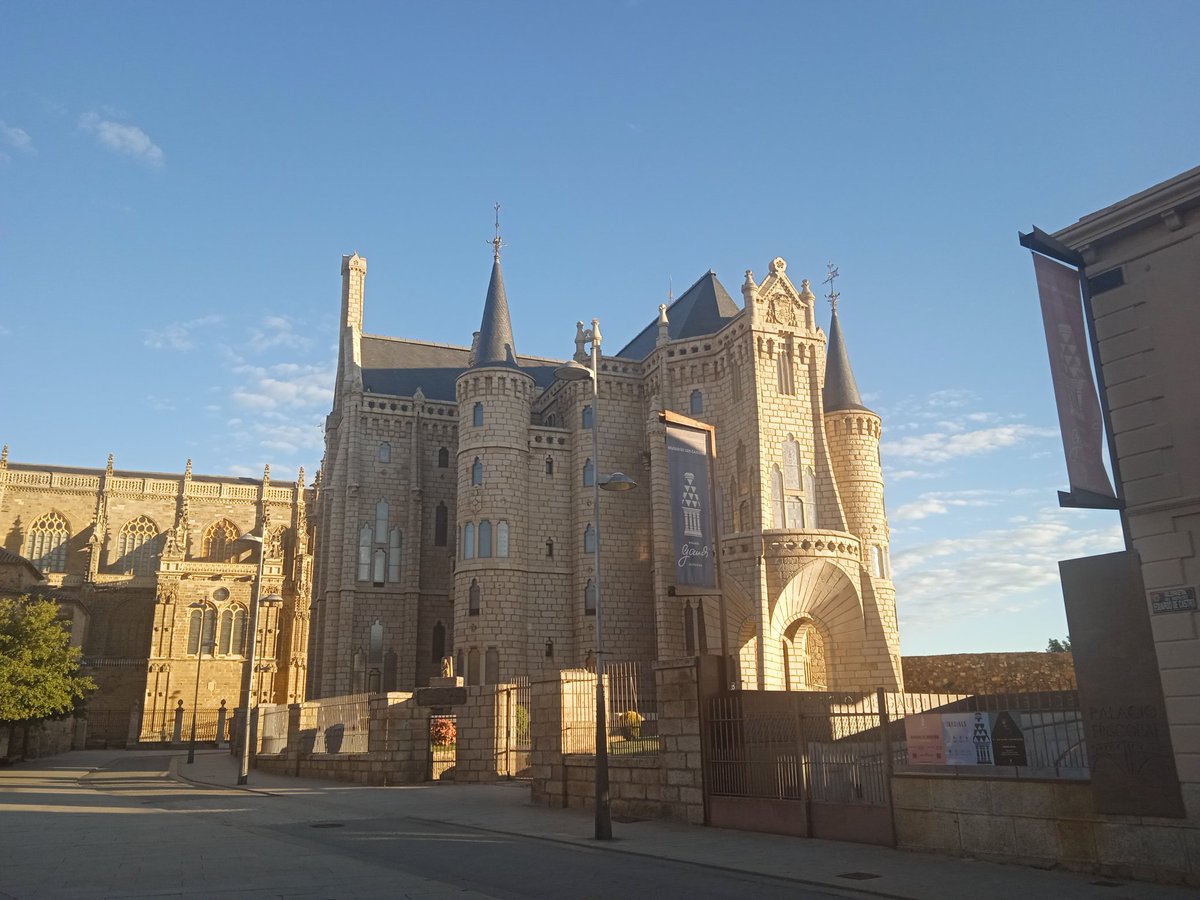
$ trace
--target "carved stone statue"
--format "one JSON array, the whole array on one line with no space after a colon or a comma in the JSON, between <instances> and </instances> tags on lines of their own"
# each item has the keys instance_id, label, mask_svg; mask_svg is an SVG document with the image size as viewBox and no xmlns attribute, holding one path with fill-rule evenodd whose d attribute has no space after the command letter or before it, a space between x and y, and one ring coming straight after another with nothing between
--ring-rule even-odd
<instances>
[{"instance_id":1,"label":"carved stone statue","mask_svg":"<svg viewBox=\"0 0 1200 900\"><path fill-rule=\"evenodd\" d=\"M452 656L448 655L442 657L441 664L441 677L446 678L450 678L454 677L454 661Z\"/></svg>"}]
</instances>

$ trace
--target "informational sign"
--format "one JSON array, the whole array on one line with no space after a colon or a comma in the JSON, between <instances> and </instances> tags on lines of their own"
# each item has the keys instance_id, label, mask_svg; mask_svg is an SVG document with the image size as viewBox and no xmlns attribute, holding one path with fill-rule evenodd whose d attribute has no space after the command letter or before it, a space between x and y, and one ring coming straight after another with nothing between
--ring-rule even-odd
<instances>
[{"instance_id":1,"label":"informational sign","mask_svg":"<svg viewBox=\"0 0 1200 900\"><path fill-rule=\"evenodd\" d=\"M988 714L981 712L962 712L958 713L927 713L905 717L904 721L908 748L908 763L918 765L946 765L963 766L994 765L992 737Z\"/></svg>"},{"instance_id":2,"label":"informational sign","mask_svg":"<svg viewBox=\"0 0 1200 900\"><path fill-rule=\"evenodd\" d=\"M1110 498L1115 494L1102 458L1103 427L1097 393L1088 354L1088 339L1084 328L1078 272L1034 252L1033 256L1061 432L1071 487Z\"/></svg>"},{"instance_id":3,"label":"informational sign","mask_svg":"<svg viewBox=\"0 0 1200 900\"><path fill-rule=\"evenodd\" d=\"M1197 610L1197 592L1195 586L1184 586L1165 589L1148 591L1152 613L1157 615L1166 613L1192 611Z\"/></svg>"},{"instance_id":4,"label":"informational sign","mask_svg":"<svg viewBox=\"0 0 1200 900\"><path fill-rule=\"evenodd\" d=\"M908 762L915 765L946 765L946 758L944 748L940 713L926 713L907 716L904 720Z\"/></svg>"},{"instance_id":5,"label":"informational sign","mask_svg":"<svg viewBox=\"0 0 1200 900\"><path fill-rule=\"evenodd\" d=\"M947 764L960 766L993 765L990 728L987 714L979 712L942 714L942 725Z\"/></svg>"},{"instance_id":6,"label":"informational sign","mask_svg":"<svg viewBox=\"0 0 1200 900\"><path fill-rule=\"evenodd\" d=\"M666 435L676 581L676 585L705 588L716 588L712 504L709 476L711 457L709 432L667 424Z\"/></svg>"},{"instance_id":7,"label":"informational sign","mask_svg":"<svg viewBox=\"0 0 1200 900\"><path fill-rule=\"evenodd\" d=\"M997 766L1028 766L1025 739L1023 731L1012 715L1005 710L997 714L991 728L993 755Z\"/></svg>"}]
</instances>

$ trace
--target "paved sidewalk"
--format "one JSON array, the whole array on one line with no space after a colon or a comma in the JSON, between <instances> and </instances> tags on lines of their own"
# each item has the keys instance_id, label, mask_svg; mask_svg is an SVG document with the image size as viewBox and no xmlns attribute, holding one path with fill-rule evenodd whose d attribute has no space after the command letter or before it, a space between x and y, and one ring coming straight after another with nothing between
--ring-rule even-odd
<instances>
[{"instance_id":1,"label":"paved sidewalk","mask_svg":"<svg viewBox=\"0 0 1200 900\"><path fill-rule=\"evenodd\" d=\"M383 788L290 777L252 770L248 785L238 789L281 798L303 798L289 810L311 820L345 821L388 813L504 834L566 843L618 854L632 854L778 878L824 888L898 898L961 898L1007 900L1015 898L1195 898L1195 890L1136 882L1118 882L1098 876L899 851L876 846L724 830L659 821L614 823L614 841L595 842L591 811L547 809L530 804L528 784L517 782L483 785L432 784ZM194 765L187 765L182 755L172 761L171 774L186 782L236 789L238 761L226 752L200 752Z\"/></svg>"}]
</instances>

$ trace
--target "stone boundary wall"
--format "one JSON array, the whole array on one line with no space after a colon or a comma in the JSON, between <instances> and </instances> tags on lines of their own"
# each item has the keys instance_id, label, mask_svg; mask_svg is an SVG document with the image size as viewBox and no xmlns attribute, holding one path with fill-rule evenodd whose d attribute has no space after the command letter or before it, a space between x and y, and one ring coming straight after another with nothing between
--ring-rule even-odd
<instances>
[{"instance_id":1,"label":"stone boundary wall","mask_svg":"<svg viewBox=\"0 0 1200 900\"><path fill-rule=\"evenodd\" d=\"M86 740L87 720L82 718L69 718L58 720L45 720L28 724L19 723L0 726L0 760L36 759L55 755L76 749L83 749Z\"/></svg>"},{"instance_id":2,"label":"stone boundary wall","mask_svg":"<svg viewBox=\"0 0 1200 900\"><path fill-rule=\"evenodd\" d=\"M660 753L641 756L609 756L610 806L612 815L666 819L697 824L705 824L699 695L702 681L713 690L718 685L716 656L663 661L655 664ZM531 685L531 799L535 806L593 808L595 793L595 755L564 752L564 722L573 715L576 719L582 710L571 702L571 694L579 692L581 683L577 672L563 672Z\"/></svg>"},{"instance_id":3,"label":"stone boundary wall","mask_svg":"<svg viewBox=\"0 0 1200 900\"><path fill-rule=\"evenodd\" d=\"M313 718L305 715L315 704L290 704L286 745L280 752L256 755L255 767L274 773L377 785L413 784L428 781L430 773L429 719L434 710L417 703L413 693L393 692L370 696L367 753L313 753L314 733L301 727L302 720ZM515 689L510 685L471 686L464 689L465 703L443 710L455 713L457 721L456 763L450 779L459 782L487 782L511 776L512 754L507 753L506 737L515 731Z\"/></svg>"},{"instance_id":4,"label":"stone boundary wall","mask_svg":"<svg viewBox=\"0 0 1200 900\"><path fill-rule=\"evenodd\" d=\"M897 840L899 849L952 854L1043 868L1058 867L1116 877L1200 886L1200 826L1175 819L1103 815L1095 811L1090 783L1004 780L901 774L891 779Z\"/></svg>"},{"instance_id":5,"label":"stone boundary wall","mask_svg":"<svg viewBox=\"0 0 1200 900\"><path fill-rule=\"evenodd\" d=\"M902 657L905 692L944 692L979 694L1014 693L1077 689L1072 653L1030 652L930 655Z\"/></svg>"}]
</instances>

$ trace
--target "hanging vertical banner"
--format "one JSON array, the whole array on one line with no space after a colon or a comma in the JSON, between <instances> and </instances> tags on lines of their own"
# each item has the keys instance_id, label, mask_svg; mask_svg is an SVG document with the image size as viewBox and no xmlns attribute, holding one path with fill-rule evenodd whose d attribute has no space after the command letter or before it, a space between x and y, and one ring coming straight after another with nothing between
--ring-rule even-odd
<instances>
[{"instance_id":1,"label":"hanging vertical banner","mask_svg":"<svg viewBox=\"0 0 1200 900\"><path fill-rule=\"evenodd\" d=\"M707 432L667 424L666 435L675 566L675 583L682 586L716 588L715 551L712 529L712 504L709 475L711 459L710 439Z\"/></svg>"},{"instance_id":2,"label":"hanging vertical banner","mask_svg":"<svg viewBox=\"0 0 1200 900\"><path fill-rule=\"evenodd\" d=\"M1078 271L1033 252L1034 261L1058 414L1071 487L1114 499L1115 494L1102 458L1103 429L1099 404L1087 352L1088 343L1083 321Z\"/></svg>"}]
</instances>

